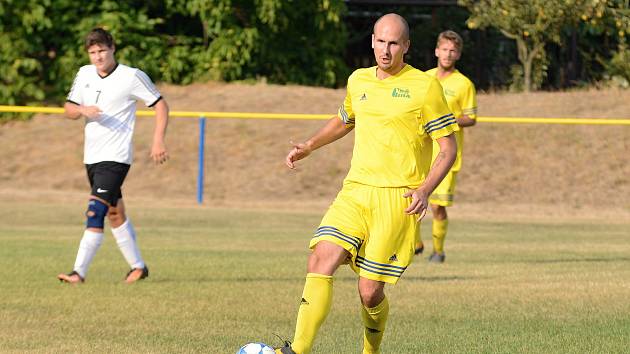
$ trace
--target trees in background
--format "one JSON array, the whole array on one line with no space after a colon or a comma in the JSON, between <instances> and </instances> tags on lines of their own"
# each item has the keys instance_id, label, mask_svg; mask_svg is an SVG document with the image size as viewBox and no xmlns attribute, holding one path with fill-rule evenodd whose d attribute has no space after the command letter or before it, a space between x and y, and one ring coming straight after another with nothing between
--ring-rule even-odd
<instances>
[{"instance_id":1,"label":"trees in background","mask_svg":"<svg viewBox=\"0 0 630 354\"><path fill-rule=\"evenodd\" d=\"M521 77L522 81L514 81L526 92L540 87L546 75L549 62L545 48L551 43L561 45L567 31L580 27L585 27L587 31L604 33L609 36L616 34L620 45L618 54L611 62L613 71L623 71L624 61L627 56L627 48L625 44L625 34L629 31L628 0L560 0L556 1L538 0L459 0L460 4L468 8L471 14L467 22L470 29L495 27L505 36L515 41L517 49L517 58L522 66L514 71L514 77ZM616 29L615 34L611 33L610 28Z\"/></svg>"},{"instance_id":2,"label":"trees in background","mask_svg":"<svg viewBox=\"0 0 630 354\"><path fill-rule=\"evenodd\" d=\"M427 69L434 64L433 51L437 32L451 28L461 33L465 40L465 53L460 66L484 88L523 87L527 90L542 87L557 87L603 79L613 79L626 84L630 81L630 54L626 38L630 33L629 0L459 0L465 7L429 7L382 5L357 5L340 0L141 0L85 2L66 0L0 0L0 104L40 104L44 101L54 104L62 103L78 66L89 63L83 47L84 36L92 27L101 26L111 31L116 39L117 57L121 62L140 67L158 81L179 84L208 80L264 80L274 83L288 83L334 87L343 86L351 67L368 65L373 58L369 46L369 38L374 20L383 13L393 11L402 13L411 23L413 47L407 59L419 68ZM352 14L347 12L348 6L370 6L350 8ZM498 31L513 41L502 39ZM548 72L558 84L551 83Z\"/></svg>"},{"instance_id":3,"label":"trees in background","mask_svg":"<svg viewBox=\"0 0 630 354\"><path fill-rule=\"evenodd\" d=\"M170 83L183 84L206 80L265 80L276 83L290 83L333 87L345 84L347 67L342 60L346 34L342 21L345 6L342 0L285 1L279 0L174 0L154 1L132 0L126 1L104 0L97 2L79 2L68 0L0 0L0 104L61 103L79 67L89 62L84 50L84 37L93 27L101 26L112 32L116 42L116 57L121 62L140 67L157 80Z\"/></svg>"}]
</instances>

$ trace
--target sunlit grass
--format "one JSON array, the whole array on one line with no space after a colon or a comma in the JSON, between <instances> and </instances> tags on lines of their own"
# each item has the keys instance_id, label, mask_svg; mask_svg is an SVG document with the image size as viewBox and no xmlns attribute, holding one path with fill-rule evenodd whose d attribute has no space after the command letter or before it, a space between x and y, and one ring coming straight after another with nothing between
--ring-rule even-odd
<instances>
[{"instance_id":1,"label":"sunlit grass","mask_svg":"<svg viewBox=\"0 0 630 354\"><path fill-rule=\"evenodd\" d=\"M82 231L82 206L0 202L0 352L155 353L233 353L245 342L261 341L278 346L276 334L291 339L304 278L308 241L321 216L317 213L191 208L132 207L131 213L151 276L145 281L128 287L121 282L128 268L109 233L90 270L86 283L78 287L57 283L56 273L71 270ZM607 225L577 220L563 224L503 222L499 220L488 221L452 220L447 243L447 262L442 265L427 265L426 254L408 269L397 286L386 288L392 306L382 353L623 353L630 345L630 224ZM333 308L318 337L313 353L361 353L361 327L355 275L344 267L336 274ZM423 226L428 236L428 222Z\"/></svg>"}]
</instances>

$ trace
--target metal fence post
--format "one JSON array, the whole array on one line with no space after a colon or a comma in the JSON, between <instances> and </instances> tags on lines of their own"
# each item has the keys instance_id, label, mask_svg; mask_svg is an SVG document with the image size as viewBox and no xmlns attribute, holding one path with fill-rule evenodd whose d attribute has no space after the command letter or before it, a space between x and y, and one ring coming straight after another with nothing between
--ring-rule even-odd
<instances>
[{"instance_id":1,"label":"metal fence post","mask_svg":"<svg viewBox=\"0 0 630 354\"><path fill-rule=\"evenodd\" d=\"M197 193L197 200L198 204L203 204L204 179L204 164L205 160L204 156L205 146L205 132L206 118L202 116L199 119L199 150L198 157L199 155L198 166Z\"/></svg>"}]
</instances>

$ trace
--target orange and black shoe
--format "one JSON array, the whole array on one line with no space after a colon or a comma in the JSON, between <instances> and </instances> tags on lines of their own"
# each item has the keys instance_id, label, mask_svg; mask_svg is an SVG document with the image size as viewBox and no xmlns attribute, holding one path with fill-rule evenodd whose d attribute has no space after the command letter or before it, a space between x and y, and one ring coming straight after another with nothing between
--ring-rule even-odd
<instances>
[{"instance_id":1,"label":"orange and black shoe","mask_svg":"<svg viewBox=\"0 0 630 354\"><path fill-rule=\"evenodd\" d=\"M130 284L131 284L139 280L146 279L149 275L149 270L147 266L143 267L145 268L135 268L129 271L126 276L125 279L125 283Z\"/></svg>"},{"instance_id":2,"label":"orange and black shoe","mask_svg":"<svg viewBox=\"0 0 630 354\"><path fill-rule=\"evenodd\" d=\"M58 275L57 274L57 279L61 282L65 283L74 284L82 283L84 282L84 278L79 275L80 274L75 271L73 271L67 274L62 273Z\"/></svg>"},{"instance_id":3,"label":"orange and black shoe","mask_svg":"<svg viewBox=\"0 0 630 354\"><path fill-rule=\"evenodd\" d=\"M424 250L424 244L421 242L417 243L416 242L414 253L416 255L422 254Z\"/></svg>"}]
</instances>

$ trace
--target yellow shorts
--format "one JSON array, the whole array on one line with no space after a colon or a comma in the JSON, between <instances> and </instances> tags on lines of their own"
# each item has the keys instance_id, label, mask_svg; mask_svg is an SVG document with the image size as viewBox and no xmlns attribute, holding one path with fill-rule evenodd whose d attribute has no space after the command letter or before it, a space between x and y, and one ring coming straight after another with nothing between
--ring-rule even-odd
<instances>
[{"instance_id":1,"label":"yellow shorts","mask_svg":"<svg viewBox=\"0 0 630 354\"><path fill-rule=\"evenodd\" d=\"M325 215L309 246L312 250L318 242L325 240L341 246L351 254L350 266L359 276L373 280L395 284L412 261L414 252L415 237L420 225L416 223L417 215L407 215L404 211L410 204L411 199L402 197L408 188L384 188L368 186L346 181L343 187Z\"/></svg>"},{"instance_id":2,"label":"yellow shorts","mask_svg":"<svg viewBox=\"0 0 630 354\"><path fill-rule=\"evenodd\" d=\"M431 204L443 206L445 207L453 205L454 195L456 183L457 171L450 171L436 188L431 196L430 195L429 201Z\"/></svg>"}]
</instances>

